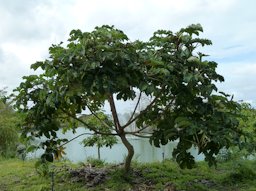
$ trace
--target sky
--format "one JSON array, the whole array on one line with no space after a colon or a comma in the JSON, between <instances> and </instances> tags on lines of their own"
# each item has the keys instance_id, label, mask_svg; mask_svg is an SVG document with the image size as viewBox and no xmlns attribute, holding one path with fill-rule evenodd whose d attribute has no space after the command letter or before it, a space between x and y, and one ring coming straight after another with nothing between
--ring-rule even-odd
<instances>
[{"instance_id":1,"label":"sky","mask_svg":"<svg viewBox=\"0 0 256 191\"><path fill-rule=\"evenodd\" d=\"M35 62L44 60L48 58L48 48L53 44L57 44L62 41L65 42L68 38L69 34L72 29L80 29L83 31L92 31L95 26L100 26L105 24L112 25L124 31L131 40L148 40L156 30L161 29L171 30L175 32L181 28L193 24L201 23L205 31L200 36L212 40L213 45L209 47L204 47L201 51L209 55L208 60L212 60L218 63L217 71L225 77L225 82L218 85L219 89L225 92L234 95L235 100L241 100L249 102L256 106L256 13L255 9L256 5L256 0L153 0L79 0L0 0L0 16L1 20L0 41L0 89L6 87L9 92L20 84L23 76L36 73L29 66Z\"/></svg>"}]
</instances>

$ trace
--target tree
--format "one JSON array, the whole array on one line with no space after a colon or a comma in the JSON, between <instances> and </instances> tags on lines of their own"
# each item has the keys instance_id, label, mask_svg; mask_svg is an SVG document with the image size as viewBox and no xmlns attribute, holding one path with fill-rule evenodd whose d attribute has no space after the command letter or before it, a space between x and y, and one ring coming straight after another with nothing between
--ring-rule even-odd
<instances>
[{"instance_id":1,"label":"tree","mask_svg":"<svg viewBox=\"0 0 256 191\"><path fill-rule=\"evenodd\" d=\"M17 114L13 109L11 105L11 101L7 99L5 90L0 90L0 156L7 157L14 157L16 153L16 144L18 143L19 139L18 133L18 129L16 126L19 120L19 118Z\"/></svg>"},{"instance_id":2,"label":"tree","mask_svg":"<svg viewBox=\"0 0 256 191\"><path fill-rule=\"evenodd\" d=\"M60 127L62 121L70 122L69 129L78 127L71 121L78 121L90 130L99 135L108 135L119 136L128 152L125 162L125 172L129 171L134 152L134 148L127 139L127 135L131 135L150 138L150 142L158 147L170 141L179 140L179 144L172 154L181 167L193 167L194 159L188 150L193 146L198 147L199 153L203 153L210 164L215 164L215 156L221 148L230 146L240 139L241 132L238 127L238 117L241 107L224 93L219 91L213 82L221 82L225 79L216 72L217 63L205 60L205 54L196 52L198 47L212 44L210 40L197 37L203 30L200 24L193 24L175 33L167 30L159 30L155 32L148 42L130 41L122 31L110 26L97 27L91 32L82 32L78 30L71 31L67 46L63 43L52 45L49 49L50 59L32 64L31 68L35 70L39 68L44 72L40 75L25 76L24 80L17 89L16 106L20 111L28 113L23 128L23 135L37 137L45 136L49 139L41 145L45 150L42 158L53 162L53 153L58 154L59 148L66 140L62 140L57 137L56 132ZM101 121L97 114L107 103L110 107L114 124L110 125L103 122L104 127L111 130L107 133L97 129L78 117L85 109ZM130 118L125 124L121 125L119 119L116 106L116 100L138 100ZM138 112L137 109L141 98L144 94L152 100L144 109ZM154 128L154 132L149 136L140 133L148 127ZM132 132L128 131L126 127L135 122L139 129Z\"/></svg>"},{"instance_id":3,"label":"tree","mask_svg":"<svg viewBox=\"0 0 256 191\"><path fill-rule=\"evenodd\" d=\"M104 113L100 112L101 113L96 113L96 114L98 118L92 115L84 117L84 121L85 121L91 126L96 128L97 130L97 131L106 133L106 135L103 135L94 134L84 139L82 142L84 145L85 146L92 146L96 145L97 146L98 154L98 160L101 160L100 149L104 146L112 148L111 147L118 142L116 137L111 135L107 135L111 133L111 129L105 127L104 123L108 124L109 126L113 126L113 124L112 122Z\"/></svg>"},{"instance_id":4,"label":"tree","mask_svg":"<svg viewBox=\"0 0 256 191\"><path fill-rule=\"evenodd\" d=\"M242 136L241 136L240 140L237 140L237 144L231 146L231 147L227 148L223 148L221 152L219 153L217 158L221 161L226 161L230 160L235 161L242 159L248 159L248 157L251 157L256 154L256 109L252 107L249 103L243 102L242 101L240 105L241 107L241 116L239 119L239 128L242 132Z\"/></svg>"},{"instance_id":5,"label":"tree","mask_svg":"<svg viewBox=\"0 0 256 191\"><path fill-rule=\"evenodd\" d=\"M242 110L241 112L243 117L240 120L239 127L243 132L244 136L243 136L238 144L230 149L230 152L239 157L243 158L247 157L251 155L255 155L256 149L256 109L252 107L249 103L242 103L241 106ZM240 151L243 150L243 152Z\"/></svg>"}]
</instances>

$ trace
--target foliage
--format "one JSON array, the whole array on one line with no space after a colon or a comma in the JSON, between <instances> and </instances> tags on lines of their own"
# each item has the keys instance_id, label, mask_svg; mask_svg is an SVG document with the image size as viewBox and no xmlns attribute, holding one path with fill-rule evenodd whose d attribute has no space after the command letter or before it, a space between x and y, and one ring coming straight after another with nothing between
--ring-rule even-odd
<instances>
[{"instance_id":1,"label":"foliage","mask_svg":"<svg viewBox=\"0 0 256 191\"><path fill-rule=\"evenodd\" d=\"M250 180L254 180L255 178L256 173L255 172L252 168L251 165L245 164L247 163L243 163L239 162L241 163L236 163L233 167L233 172L230 172L229 177L228 175L229 180L233 183L241 182Z\"/></svg>"},{"instance_id":2,"label":"foliage","mask_svg":"<svg viewBox=\"0 0 256 191\"><path fill-rule=\"evenodd\" d=\"M37 137L45 136L48 140L42 143L42 148L46 150L42 157L49 161L53 161L53 155L59 155L60 146L66 141L58 138L56 133L63 123L70 129L75 129L79 122L96 134L107 135L115 135L120 137L128 152L125 163L126 172L130 170L130 166L134 153L134 149L127 139L127 135L145 137L142 133L147 127L152 127L154 131L150 138L151 143L158 147L170 141L179 140L177 147L173 152L173 156L180 166L191 168L194 164L194 159L188 150L194 146L198 147L200 153L204 153L206 161L211 165L216 163L215 156L223 146L227 148L239 142L242 132L238 127L239 122L237 118L240 112L239 104L230 99L228 95L218 90L214 83L224 81L223 77L216 73L217 62L204 60L205 54L196 52L198 47L212 44L210 40L197 37L203 30L200 24L193 24L175 33L167 30L157 30L148 42L130 41L122 31L110 26L97 27L91 32L82 32L78 30L71 31L67 46L62 43L49 47L50 59L32 64L31 68L35 70L39 68L44 72L40 75L25 76L24 80L17 89L16 106L20 111L27 113L23 134L24 136ZM125 124L120 124L115 104L116 100L138 100L130 118ZM104 128L109 129L107 133L92 126L85 120L79 118L83 111L88 111L104 124ZM107 103L109 104L114 125L105 124L97 115ZM150 96L152 100L142 111L136 112L142 95ZM136 123L138 130L130 132L126 129L131 123Z\"/></svg>"},{"instance_id":3,"label":"foliage","mask_svg":"<svg viewBox=\"0 0 256 191\"><path fill-rule=\"evenodd\" d=\"M11 102L6 96L6 92L4 90L0 90L0 156L9 157L14 157L16 153L16 145L18 142L18 128L15 126L19 123L20 119L20 116L14 111L12 107Z\"/></svg>"},{"instance_id":4,"label":"foliage","mask_svg":"<svg viewBox=\"0 0 256 191\"><path fill-rule=\"evenodd\" d=\"M247 103L243 103L241 104L242 108L242 113L243 117L240 121L239 126L245 133L246 137L245 135L243 139L241 142L242 143L238 145L239 147L240 148L245 150L244 155L245 157L249 155L255 154L256 150L256 109L251 106L251 105Z\"/></svg>"},{"instance_id":5,"label":"foliage","mask_svg":"<svg viewBox=\"0 0 256 191\"><path fill-rule=\"evenodd\" d=\"M38 160L35 164L35 168L37 173L41 176L43 177L48 176L50 175L50 171L49 162L45 161L43 162L40 160Z\"/></svg>"},{"instance_id":6,"label":"foliage","mask_svg":"<svg viewBox=\"0 0 256 191\"><path fill-rule=\"evenodd\" d=\"M231 147L222 149L218 156L219 161L226 161L231 160L236 161L241 159L255 157L256 152L256 110L250 104L246 103L242 103L241 106L241 116L242 116L239 120L239 128L243 131L243 135L240 139L239 144L231 146Z\"/></svg>"}]
</instances>

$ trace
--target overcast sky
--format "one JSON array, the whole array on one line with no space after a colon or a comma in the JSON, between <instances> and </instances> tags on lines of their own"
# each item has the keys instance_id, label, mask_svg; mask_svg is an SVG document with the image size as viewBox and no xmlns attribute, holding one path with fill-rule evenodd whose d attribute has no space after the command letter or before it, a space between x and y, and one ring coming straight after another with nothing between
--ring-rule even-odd
<instances>
[{"instance_id":1,"label":"overcast sky","mask_svg":"<svg viewBox=\"0 0 256 191\"><path fill-rule=\"evenodd\" d=\"M208 59L218 62L218 72L225 77L225 82L218 87L222 90L234 95L236 100L242 100L249 101L256 105L256 8L256 0L161 0L109 0L107 1L101 0L0 0L0 16L1 20L0 41L0 89L7 86L9 91L18 86L22 79L22 76L34 73L30 69L30 65L37 61L47 59L49 46L67 40L69 33L72 29L80 29L84 31L91 31L95 26L99 26L105 24L114 25L125 32L131 40L139 39L146 40L151 36L153 32L159 29L165 29L176 31L193 23L199 23L203 26L204 30L202 37L211 39L214 44L210 47L204 48L204 53L212 55Z\"/></svg>"}]
</instances>

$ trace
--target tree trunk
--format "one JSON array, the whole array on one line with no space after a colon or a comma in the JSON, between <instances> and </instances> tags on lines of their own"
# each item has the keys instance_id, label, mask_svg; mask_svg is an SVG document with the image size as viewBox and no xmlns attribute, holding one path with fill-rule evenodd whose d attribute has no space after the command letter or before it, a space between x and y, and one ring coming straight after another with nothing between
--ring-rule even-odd
<instances>
[{"instance_id":1,"label":"tree trunk","mask_svg":"<svg viewBox=\"0 0 256 191\"><path fill-rule=\"evenodd\" d=\"M101 160L100 151L100 147L98 146L97 150L98 148L98 160Z\"/></svg>"},{"instance_id":2,"label":"tree trunk","mask_svg":"<svg viewBox=\"0 0 256 191\"><path fill-rule=\"evenodd\" d=\"M131 161L133 157L134 153L134 149L133 147L127 139L125 134L124 132L124 128L121 127L117 113L115 106L115 101L114 103L113 95L110 95L108 100L109 102L112 114L112 115L114 122L115 129L117 133L120 137L123 144L124 144L128 151L128 154L125 160L125 165L124 167L125 173L129 173L129 172L131 168Z\"/></svg>"},{"instance_id":3,"label":"tree trunk","mask_svg":"<svg viewBox=\"0 0 256 191\"><path fill-rule=\"evenodd\" d=\"M131 170L131 163L134 153L134 148L132 144L130 144L130 143L127 139L125 135L120 135L120 137L122 141L123 145L124 144L128 151L128 154L125 160L125 164L124 168L126 174L127 173Z\"/></svg>"}]
</instances>

